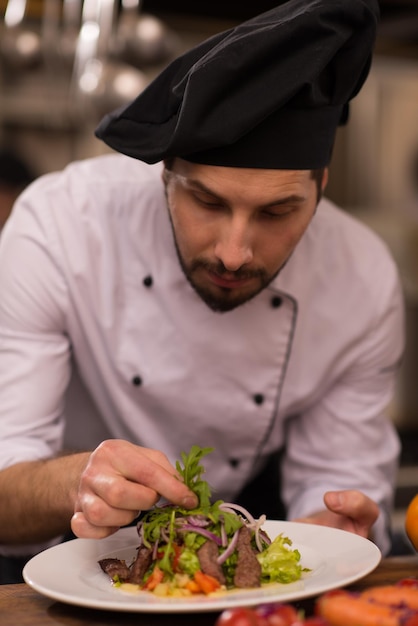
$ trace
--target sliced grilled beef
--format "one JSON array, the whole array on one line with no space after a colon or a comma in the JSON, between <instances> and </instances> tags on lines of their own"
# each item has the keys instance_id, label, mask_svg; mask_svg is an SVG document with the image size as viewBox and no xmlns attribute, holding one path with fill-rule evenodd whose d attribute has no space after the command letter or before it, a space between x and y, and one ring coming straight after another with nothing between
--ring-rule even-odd
<instances>
[{"instance_id":1,"label":"sliced grilled beef","mask_svg":"<svg viewBox=\"0 0 418 626\"><path fill-rule=\"evenodd\" d=\"M125 561L120 559L112 558L104 558L106 559L99 560L99 564L102 569L112 580L117 575L120 581L124 582L129 579L130 574L130 570Z\"/></svg>"},{"instance_id":2,"label":"sliced grilled beef","mask_svg":"<svg viewBox=\"0 0 418 626\"><path fill-rule=\"evenodd\" d=\"M261 584L261 566L256 557L256 554L251 544L252 533L248 528L244 526L239 531L237 546L238 558L234 578L234 585L239 588L244 588L259 587Z\"/></svg>"},{"instance_id":3,"label":"sliced grilled beef","mask_svg":"<svg viewBox=\"0 0 418 626\"><path fill-rule=\"evenodd\" d=\"M142 545L138 549L136 558L132 565L129 577L127 581L134 584L143 584L143 579L145 574L149 568L152 562L152 550Z\"/></svg>"},{"instance_id":4,"label":"sliced grilled beef","mask_svg":"<svg viewBox=\"0 0 418 626\"><path fill-rule=\"evenodd\" d=\"M226 581L221 565L216 562L219 555L218 545L209 539L198 549L197 554L202 572L213 577L223 585Z\"/></svg>"}]
</instances>

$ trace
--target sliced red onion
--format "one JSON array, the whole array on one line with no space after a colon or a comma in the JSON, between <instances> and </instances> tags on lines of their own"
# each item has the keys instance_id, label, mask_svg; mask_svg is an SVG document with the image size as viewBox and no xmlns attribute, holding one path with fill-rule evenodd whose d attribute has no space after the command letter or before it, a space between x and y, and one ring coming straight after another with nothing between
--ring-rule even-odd
<instances>
[{"instance_id":1,"label":"sliced red onion","mask_svg":"<svg viewBox=\"0 0 418 626\"><path fill-rule=\"evenodd\" d=\"M238 540L239 528L234 534L228 546L225 551L221 554L219 556L217 559L217 563L219 564L223 564L235 550Z\"/></svg>"},{"instance_id":2,"label":"sliced red onion","mask_svg":"<svg viewBox=\"0 0 418 626\"><path fill-rule=\"evenodd\" d=\"M266 520L266 517L267 516L263 515L256 521L254 530L255 536L255 540L257 548L261 553L263 549L263 548L260 535L261 529L262 524L264 524Z\"/></svg>"},{"instance_id":3,"label":"sliced red onion","mask_svg":"<svg viewBox=\"0 0 418 626\"><path fill-rule=\"evenodd\" d=\"M152 554L152 558L154 562L157 558L157 555L159 542L157 539L154 544Z\"/></svg>"},{"instance_id":4,"label":"sliced red onion","mask_svg":"<svg viewBox=\"0 0 418 626\"><path fill-rule=\"evenodd\" d=\"M255 519L248 510L241 506L237 504L224 502L218 507L222 510L232 513L238 512L248 519L246 524L250 529L254 531L256 546L260 553L263 549L262 542L262 538L260 535L261 531L263 534L263 539L268 536L261 530L261 526L266 522L266 516L262 515L259 519Z\"/></svg>"},{"instance_id":5,"label":"sliced red onion","mask_svg":"<svg viewBox=\"0 0 418 626\"><path fill-rule=\"evenodd\" d=\"M260 538L267 544L269 545L271 544L271 540L267 533L262 529L260 529L259 534L260 534Z\"/></svg>"},{"instance_id":6,"label":"sliced red onion","mask_svg":"<svg viewBox=\"0 0 418 626\"><path fill-rule=\"evenodd\" d=\"M283 603L277 602L273 602L275 603L267 603L259 605L258 605L256 609L257 615L267 618L272 615L274 615L276 609L281 607L284 606Z\"/></svg>"},{"instance_id":7,"label":"sliced red onion","mask_svg":"<svg viewBox=\"0 0 418 626\"><path fill-rule=\"evenodd\" d=\"M142 530L143 524L143 522L141 521L137 523L137 528L136 526L138 536L141 537Z\"/></svg>"},{"instance_id":8,"label":"sliced red onion","mask_svg":"<svg viewBox=\"0 0 418 626\"><path fill-rule=\"evenodd\" d=\"M139 536L141 544L145 545L146 547L150 547L150 545L146 540L144 534L144 527L143 522L138 522L137 527L137 532Z\"/></svg>"},{"instance_id":9,"label":"sliced red onion","mask_svg":"<svg viewBox=\"0 0 418 626\"><path fill-rule=\"evenodd\" d=\"M177 532L193 532L201 535L215 542L218 546L222 546L222 541L218 536L211 532L203 528L191 525L192 524L184 524L177 528Z\"/></svg>"},{"instance_id":10,"label":"sliced red onion","mask_svg":"<svg viewBox=\"0 0 418 626\"><path fill-rule=\"evenodd\" d=\"M255 524L256 522L255 518L254 518L248 510L241 506L237 504L225 502L221 504L220 503L219 509L228 512L232 513L236 513L237 511L243 514L248 520L251 524Z\"/></svg>"},{"instance_id":11,"label":"sliced red onion","mask_svg":"<svg viewBox=\"0 0 418 626\"><path fill-rule=\"evenodd\" d=\"M210 523L210 522L207 518L202 515L197 515L195 516L188 516L187 518L187 522L194 526L203 527L207 527Z\"/></svg>"},{"instance_id":12,"label":"sliced red onion","mask_svg":"<svg viewBox=\"0 0 418 626\"><path fill-rule=\"evenodd\" d=\"M221 519L221 543L222 547L226 547L228 543L228 539L224 523L223 519Z\"/></svg>"}]
</instances>

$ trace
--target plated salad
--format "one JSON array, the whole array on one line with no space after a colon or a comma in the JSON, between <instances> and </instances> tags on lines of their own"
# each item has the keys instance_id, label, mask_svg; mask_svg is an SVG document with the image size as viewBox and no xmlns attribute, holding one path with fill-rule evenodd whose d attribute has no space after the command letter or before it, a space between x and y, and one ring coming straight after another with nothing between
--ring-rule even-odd
<instances>
[{"instance_id":1,"label":"plated salad","mask_svg":"<svg viewBox=\"0 0 418 626\"><path fill-rule=\"evenodd\" d=\"M266 520L265 516L255 519L244 507L220 500L212 503L210 487L202 477L205 471L201 461L212 449L192 446L190 453L181 453L181 462L177 461L176 468L184 483L198 496L199 504L197 508L189 510L173 505L156 506L144 515L137 525L139 540L136 557L131 564L116 558L106 558L99 561L100 566L116 586L129 590L145 590L160 596L186 596L196 594L207 594L239 588L252 588L271 583L289 583L299 580L306 569L300 564L301 556L297 549L292 549L292 540L282 534L271 540L262 527Z\"/></svg>"}]
</instances>

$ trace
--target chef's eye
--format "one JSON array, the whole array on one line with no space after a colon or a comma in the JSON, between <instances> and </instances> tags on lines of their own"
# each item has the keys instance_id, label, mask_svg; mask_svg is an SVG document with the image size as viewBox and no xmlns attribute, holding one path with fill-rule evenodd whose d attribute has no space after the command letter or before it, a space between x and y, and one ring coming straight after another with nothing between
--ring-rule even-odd
<instances>
[{"instance_id":1,"label":"chef's eye","mask_svg":"<svg viewBox=\"0 0 418 626\"><path fill-rule=\"evenodd\" d=\"M194 194L194 198L195 200L200 206L212 209L222 208L222 206L223 206L221 201L215 197L207 195L198 194Z\"/></svg>"},{"instance_id":2,"label":"chef's eye","mask_svg":"<svg viewBox=\"0 0 418 626\"><path fill-rule=\"evenodd\" d=\"M292 213L293 213L293 208L291 208L284 210L280 210L280 212L279 212L272 210L265 210L262 212L262 216L267 218L268 219L283 219L287 217Z\"/></svg>"}]
</instances>

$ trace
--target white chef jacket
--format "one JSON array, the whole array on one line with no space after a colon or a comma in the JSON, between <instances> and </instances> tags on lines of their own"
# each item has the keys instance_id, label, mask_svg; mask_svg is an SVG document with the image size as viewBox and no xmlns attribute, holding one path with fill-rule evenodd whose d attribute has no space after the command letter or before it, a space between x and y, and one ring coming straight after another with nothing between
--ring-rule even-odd
<instances>
[{"instance_id":1,"label":"white chef jacket","mask_svg":"<svg viewBox=\"0 0 418 626\"><path fill-rule=\"evenodd\" d=\"M222 315L209 309L185 279L177 259L161 179L161 165L148 165L121 155L107 155L69 165L63 172L49 174L36 181L21 195L2 234L0 257L0 467L53 455L64 449L88 449L106 437L121 438L144 446L163 450L173 462L194 444L215 448L205 460L206 476L216 497L232 501L269 453L287 443L282 476L284 501L291 519L323 508L323 493L329 489L360 488L389 512L399 447L394 428L383 413L391 399L403 342L403 300L396 268L384 244L370 230L326 200L321 201L316 214L286 266L268 288L244 305ZM388 550L383 514L376 525L377 541L384 551ZM69 383L73 366L91 400L86 409L79 384Z\"/></svg>"}]
</instances>

